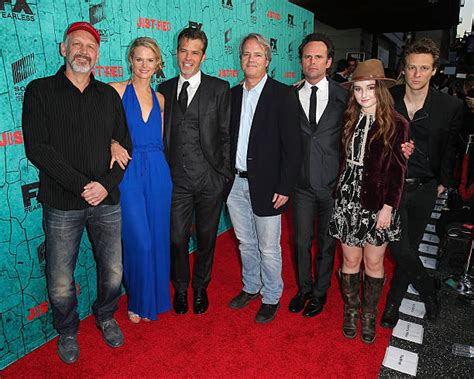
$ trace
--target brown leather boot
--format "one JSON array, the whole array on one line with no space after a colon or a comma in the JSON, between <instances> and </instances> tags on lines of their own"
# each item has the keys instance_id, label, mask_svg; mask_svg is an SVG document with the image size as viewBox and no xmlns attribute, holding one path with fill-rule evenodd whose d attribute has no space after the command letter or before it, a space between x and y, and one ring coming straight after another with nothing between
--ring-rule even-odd
<instances>
[{"instance_id":1,"label":"brown leather boot","mask_svg":"<svg viewBox=\"0 0 474 379\"><path fill-rule=\"evenodd\" d=\"M368 276L364 273L362 308L361 325L361 340L365 343L369 344L374 342L376 334L376 325L377 307L385 281L385 278L375 278Z\"/></svg>"},{"instance_id":2,"label":"brown leather boot","mask_svg":"<svg viewBox=\"0 0 474 379\"><path fill-rule=\"evenodd\" d=\"M347 338L353 339L357 334L358 323L359 319L360 297L359 295L360 291L360 273L350 274L346 274L339 270L339 274L341 282L341 288L343 300L345 304L344 307L343 335Z\"/></svg>"}]
</instances>

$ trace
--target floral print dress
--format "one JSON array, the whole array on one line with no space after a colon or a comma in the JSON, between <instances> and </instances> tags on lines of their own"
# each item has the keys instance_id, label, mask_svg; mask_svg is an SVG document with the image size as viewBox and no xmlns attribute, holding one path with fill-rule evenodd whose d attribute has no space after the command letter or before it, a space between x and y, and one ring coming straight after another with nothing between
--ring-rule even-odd
<instances>
[{"instance_id":1,"label":"floral print dress","mask_svg":"<svg viewBox=\"0 0 474 379\"><path fill-rule=\"evenodd\" d=\"M334 210L330 221L329 230L330 235L340 240L345 244L351 246L363 247L367 243L377 246L400 239L400 217L397 209L392 210L391 224L388 229L380 230L376 229L376 225L378 212L371 211L363 208L360 202L361 196L361 186L363 174L363 165L364 157L368 142L367 139L369 130L375 119L375 114L369 114L361 112L352 140L345 164L344 170L339 179Z\"/></svg>"}]
</instances>

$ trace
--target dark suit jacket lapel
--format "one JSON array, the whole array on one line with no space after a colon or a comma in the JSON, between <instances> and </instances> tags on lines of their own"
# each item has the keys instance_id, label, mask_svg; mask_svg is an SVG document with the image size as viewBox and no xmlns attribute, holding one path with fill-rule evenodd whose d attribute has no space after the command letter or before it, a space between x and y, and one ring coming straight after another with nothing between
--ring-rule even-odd
<instances>
[{"instance_id":1,"label":"dark suit jacket lapel","mask_svg":"<svg viewBox=\"0 0 474 379\"><path fill-rule=\"evenodd\" d=\"M205 115L208 108L208 105L212 95L210 90L211 90L208 79L208 76L202 73L201 74L201 82L198 89L199 93L195 93L200 97L198 98L199 102L198 106L199 112L199 122L200 134L203 133L203 128L205 125L205 120L203 120L204 115Z\"/></svg>"},{"instance_id":2,"label":"dark suit jacket lapel","mask_svg":"<svg viewBox=\"0 0 474 379\"><path fill-rule=\"evenodd\" d=\"M308 134L312 134L313 130L311 127L310 123L302 106L301 103L299 96L299 92L304 86L304 81L303 84L295 88L295 95L297 98L297 100L299 108L300 113L299 111L300 126L303 130L304 132Z\"/></svg>"},{"instance_id":3,"label":"dark suit jacket lapel","mask_svg":"<svg viewBox=\"0 0 474 379\"><path fill-rule=\"evenodd\" d=\"M335 88L333 87L337 86L330 81L328 81L328 102L322 114L318 123L318 130L320 125L324 128L325 124L326 125L330 126L330 119L334 114L334 109L332 105L337 101L337 97L335 92Z\"/></svg>"},{"instance_id":4,"label":"dark suit jacket lapel","mask_svg":"<svg viewBox=\"0 0 474 379\"><path fill-rule=\"evenodd\" d=\"M265 123L264 116L265 118L265 111L267 108L267 104L270 104L272 101L272 97L271 88L273 85L272 81L273 79L268 76L265 84L259 97L252 122L249 138L249 145L251 144L252 138L255 133L255 131L260 125Z\"/></svg>"},{"instance_id":5,"label":"dark suit jacket lapel","mask_svg":"<svg viewBox=\"0 0 474 379\"><path fill-rule=\"evenodd\" d=\"M175 78L171 79L170 86L169 90L170 94L164 94L166 102L165 106L168 110L165 121L165 135L167 147L169 148L172 120L173 109L174 99L176 99L177 93L178 76Z\"/></svg>"},{"instance_id":6,"label":"dark suit jacket lapel","mask_svg":"<svg viewBox=\"0 0 474 379\"><path fill-rule=\"evenodd\" d=\"M232 93L232 111L233 109L232 116L231 125L233 125L232 130L232 136L233 141L232 142L235 147L237 146L239 132L240 126L240 120L242 105L243 90L243 86L239 85ZM232 158L235 159L235 156Z\"/></svg>"}]
</instances>

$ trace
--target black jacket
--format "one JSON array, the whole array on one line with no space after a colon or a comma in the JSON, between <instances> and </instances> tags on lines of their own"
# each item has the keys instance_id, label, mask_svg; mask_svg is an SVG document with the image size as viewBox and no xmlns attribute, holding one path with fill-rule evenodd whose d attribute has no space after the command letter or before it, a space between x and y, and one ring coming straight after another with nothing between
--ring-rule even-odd
<instances>
[{"instance_id":1,"label":"black jacket","mask_svg":"<svg viewBox=\"0 0 474 379\"><path fill-rule=\"evenodd\" d=\"M426 100L422 109L415 114L415 118L410 122L419 121L427 122L429 129L428 157L431 168L436 177L438 183L446 187L450 187L454 185L453 176L455 161L455 155L457 139L462 126L463 114L463 106L460 100L430 87ZM395 109L409 121L408 113L403 99L405 94L405 86L401 85L390 89L395 102Z\"/></svg>"},{"instance_id":2,"label":"black jacket","mask_svg":"<svg viewBox=\"0 0 474 379\"><path fill-rule=\"evenodd\" d=\"M288 207L288 202L277 210L273 208L272 198L275 193L289 196L295 184L298 171L300 166L301 148L300 134L298 128L298 106L293 89L273 79L268 77L260 96L254 115L250 133L247 154L247 166L249 186L253 212L258 216L271 216L283 213ZM240 122L243 89L241 84L232 88L231 137L231 148L232 168L235 168L235 162Z\"/></svg>"},{"instance_id":3,"label":"black jacket","mask_svg":"<svg viewBox=\"0 0 474 379\"><path fill-rule=\"evenodd\" d=\"M229 179L233 179L233 172L230 168L230 152L229 129L230 107L230 92L228 82L201 73L201 82L199 88L200 93L199 98L199 118L200 140L203 153L210 165L218 172ZM173 99L177 97L177 90L178 76L162 83L157 90L165 96L164 123L164 146L167 159L169 160L170 133L170 128L172 124L172 107L174 103Z\"/></svg>"},{"instance_id":4,"label":"black jacket","mask_svg":"<svg viewBox=\"0 0 474 379\"><path fill-rule=\"evenodd\" d=\"M340 156L341 134L343 123L343 115L346 107L347 91L329 78L328 81L329 89L329 96L328 103L318 123L317 129L313 130L298 99L299 113L299 125L302 141L303 160L299 172L297 188L311 188L317 190L328 190L333 191L335 187L340 165ZM296 97L298 93L302 86L296 88Z\"/></svg>"}]
</instances>

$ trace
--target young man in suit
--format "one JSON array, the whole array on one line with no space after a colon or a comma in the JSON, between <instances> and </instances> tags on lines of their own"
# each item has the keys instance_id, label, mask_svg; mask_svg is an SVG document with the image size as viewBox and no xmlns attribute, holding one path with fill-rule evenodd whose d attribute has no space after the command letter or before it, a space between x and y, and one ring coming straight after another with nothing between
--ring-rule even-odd
<instances>
[{"instance_id":1,"label":"young man in suit","mask_svg":"<svg viewBox=\"0 0 474 379\"><path fill-rule=\"evenodd\" d=\"M208 308L208 299L206 289L210 281L218 224L227 184L233 177L230 167L229 123L230 113L230 90L227 82L201 73L200 67L205 58L207 38L204 32L195 28L186 28L178 35L177 59L180 70L179 76L162 83L157 90L165 96L164 125L164 142L165 152L170 166L173 183L171 210L171 278L175 290L173 306L176 313L184 315L188 310L187 290L190 278L188 243L191 232L192 216L194 211L197 237L197 248L192 278L193 298L193 310L195 314L205 313Z\"/></svg>"},{"instance_id":2,"label":"young man in suit","mask_svg":"<svg viewBox=\"0 0 474 379\"><path fill-rule=\"evenodd\" d=\"M261 294L263 299L255 320L259 323L270 322L275 318L283 288L283 283L281 275L282 263L280 242L281 228L281 214L287 210L289 196L296 181L296 177L300 163L300 135L298 129L298 107L296 98L292 89L267 76L267 69L271 59L271 50L268 41L259 34L251 33L242 40L240 47L240 56L241 66L244 73L244 84L232 88L231 141L231 149L232 167L235 171L235 179L227 203L230 215L239 244L242 263L243 289L229 304L230 308L241 309Z\"/></svg>"},{"instance_id":3,"label":"young man in suit","mask_svg":"<svg viewBox=\"0 0 474 379\"><path fill-rule=\"evenodd\" d=\"M303 156L293 200L293 215L296 269L297 273L298 293L290 300L289 308L290 312L299 313L304 309L303 316L312 317L321 313L326 302L326 292L330 285L335 249L335 241L328 233L328 227L334 203L333 194L339 169L341 131L346 103L347 91L327 77L327 71L331 66L334 53L334 46L330 39L323 34L313 33L304 38L299 48L300 61L305 80L297 88L297 96L299 100L299 126L303 149ZM318 251L314 264L315 278L313 281L313 268L311 251L315 224L318 232Z\"/></svg>"},{"instance_id":4,"label":"young man in suit","mask_svg":"<svg viewBox=\"0 0 474 379\"><path fill-rule=\"evenodd\" d=\"M396 262L396 267L388 295L384 313L381 320L381 326L392 329L397 323L399 318L399 307L410 282L417 289L425 305L427 320L436 321L440 310L435 285L420 261L417 250L438 195L445 191L447 187L452 186L456 140L462 124L463 112L462 104L458 99L442 93L430 86L430 79L435 75L439 62L439 49L432 40L424 38L413 42L405 51L403 56L405 85L395 87L391 90L395 103L395 109L410 121L410 132L415 144L415 149L408 162L408 171L399 210L401 219L402 236L401 240L390 244L391 253Z\"/></svg>"}]
</instances>

